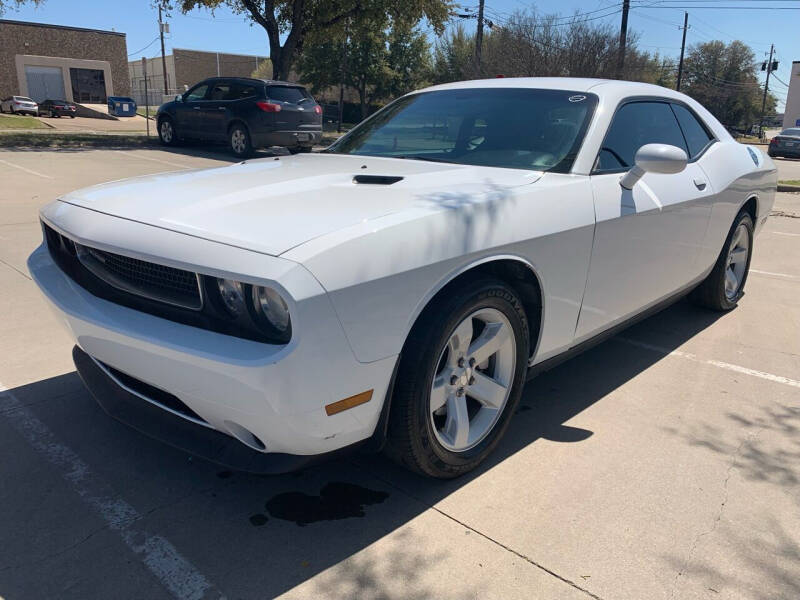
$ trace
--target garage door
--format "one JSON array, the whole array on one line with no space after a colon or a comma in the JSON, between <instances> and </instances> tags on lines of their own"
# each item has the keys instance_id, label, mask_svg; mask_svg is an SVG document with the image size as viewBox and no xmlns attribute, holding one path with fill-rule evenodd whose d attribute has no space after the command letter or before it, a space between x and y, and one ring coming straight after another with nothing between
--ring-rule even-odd
<instances>
[{"instance_id":1,"label":"garage door","mask_svg":"<svg viewBox=\"0 0 800 600\"><path fill-rule=\"evenodd\" d=\"M37 102L41 102L47 99L56 99L65 100L64 81L61 67L49 67L25 65L25 71L28 88L28 96Z\"/></svg>"}]
</instances>

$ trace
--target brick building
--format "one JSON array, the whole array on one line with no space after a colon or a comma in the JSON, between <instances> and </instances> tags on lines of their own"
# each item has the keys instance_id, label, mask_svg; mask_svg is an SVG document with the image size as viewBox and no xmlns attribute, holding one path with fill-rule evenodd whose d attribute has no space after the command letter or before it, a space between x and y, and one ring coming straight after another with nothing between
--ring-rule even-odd
<instances>
[{"instance_id":1,"label":"brick building","mask_svg":"<svg viewBox=\"0 0 800 600\"><path fill-rule=\"evenodd\" d=\"M28 96L38 102L51 98L83 103L105 103L109 95L126 96L130 94L130 83L127 71L127 52L125 33L6 20L0 20L0 98L15 95Z\"/></svg>"},{"instance_id":2,"label":"brick building","mask_svg":"<svg viewBox=\"0 0 800 600\"><path fill-rule=\"evenodd\" d=\"M215 76L248 77L269 58L263 56L230 54L173 48L172 53L165 57L167 97L184 91L185 86L190 86L206 78ZM156 105L161 103L165 94L164 72L161 55L146 59L149 104ZM144 76L141 59L128 62L129 75L132 94L139 104L144 104Z\"/></svg>"}]
</instances>

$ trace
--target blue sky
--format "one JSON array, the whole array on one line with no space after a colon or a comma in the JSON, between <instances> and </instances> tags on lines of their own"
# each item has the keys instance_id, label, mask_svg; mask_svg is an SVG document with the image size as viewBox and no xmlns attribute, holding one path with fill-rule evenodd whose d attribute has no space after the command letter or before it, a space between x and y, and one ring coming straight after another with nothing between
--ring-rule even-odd
<instances>
[{"instance_id":1,"label":"blue sky","mask_svg":"<svg viewBox=\"0 0 800 600\"><path fill-rule=\"evenodd\" d=\"M679 54L684 10L688 10L690 27L687 36L687 45L713 39L728 41L739 39L750 44L759 60L765 60L764 54L769 52L770 43L774 43L780 66L775 75L788 85L792 60L800 60L800 1L790 0L633 0L628 28L641 33L640 45L645 49L676 58ZM149 0L133 0L129 2L110 2L106 0L46 0L38 7L26 6L18 10L10 9L2 18L121 31L127 34L128 51L131 59L158 54L159 49L157 19L157 12L151 8ZM216 11L214 17L209 11L196 11L185 16L177 12L169 20L171 32L166 42L168 53L172 47L243 53L268 53L266 35L260 27L248 25L244 17L224 8ZM589 13L584 18L596 18L595 23L608 23L618 28L620 19L619 8L621 3L614 0L542 0L535 3L523 0L487 0L487 17L501 24L515 10L535 6L539 13L569 15L573 13ZM769 86L781 100L785 99L786 87L779 82ZM477 0L461 0L462 8L477 8ZM471 27L476 21L466 21ZM757 10L743 9L756 6Z\"/></svg>"}]
</instances>

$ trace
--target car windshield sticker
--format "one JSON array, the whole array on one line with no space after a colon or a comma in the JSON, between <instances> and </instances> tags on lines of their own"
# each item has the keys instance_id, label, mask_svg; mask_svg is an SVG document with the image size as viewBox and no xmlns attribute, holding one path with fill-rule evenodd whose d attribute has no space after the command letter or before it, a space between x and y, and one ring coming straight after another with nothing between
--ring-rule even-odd
<instances>
[{"instance_id":1,"label":"car windshield sticker","mask_svg":"<svg viewBox=\"0 0 800 600\"><path fill-rule=\"evenodd\" d=\"M580 102L586 99L586 96L582 95L575 95L568 98L569 102Z\"/></svg>"}]
</instances>

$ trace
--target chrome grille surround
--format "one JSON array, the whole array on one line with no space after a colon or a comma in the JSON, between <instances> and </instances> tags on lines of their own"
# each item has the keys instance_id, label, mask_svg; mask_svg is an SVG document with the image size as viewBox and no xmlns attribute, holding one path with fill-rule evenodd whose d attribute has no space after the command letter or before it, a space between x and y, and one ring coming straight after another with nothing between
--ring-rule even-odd
<instances>
[{"instance_id":1,"label":"chrome grille surround","mask_svg":"<svg viewBox=\"0 0 800 600\"><path fill-rule=\"evenodd\" d=\"M84 267L101 280L118 289L128 293L175 306L198 311L203 307L202 287L197 273L137 259L122 255L105 251L75 243L77 258Z\"/></svg>"}]
</instances>

